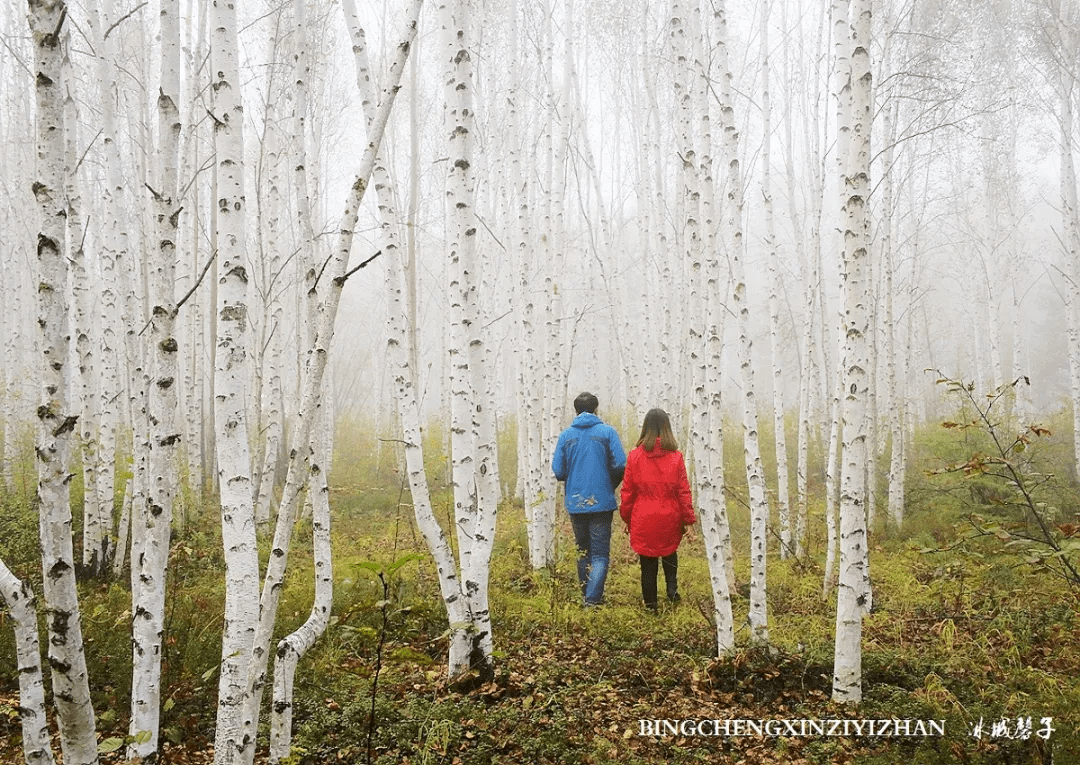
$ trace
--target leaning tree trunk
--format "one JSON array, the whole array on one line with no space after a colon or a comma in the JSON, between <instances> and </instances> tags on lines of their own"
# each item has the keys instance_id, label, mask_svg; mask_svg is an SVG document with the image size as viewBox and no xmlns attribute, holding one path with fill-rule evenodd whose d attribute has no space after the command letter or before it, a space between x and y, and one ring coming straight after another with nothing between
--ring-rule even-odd
<instances>
[{"instance_id":1,"label":"leaning tree trunk","mask_svg":"<svg viewBox=\"0 0 1080 765\"><path fill-rule=\"evenodd\" d=\"M338 232L338 239L332 260L321 277L323 301L318 310L314 339L306 349L309 360L303 371L301 399L292 430L292 447L269 559L265 573L246 678L247 683L241 717L242 735L238 762L248 765L253 761L262 692L266 682L270 646L302 489L307 485L309 473L323 470L311 448L314 419L318 412L323 380L328 362L335 321L344 285L351 274L347 269L361 204L368 185L415 33L422 0L414 0L408 11L406 38L398 47L390 69L391 81L384 90L377 114L368 133L368 141L357 176L351 186Z\"/></svg>"},{"instance_id":2,"label":"leaning tree trunk","mask_svg":"<svg viewBox=\"0 0 1080 765\"><path fill-rule=\"evenodd\" d=\"M35 597L29 582L19 580L0 559L0 592L6 603L13 623L18 670L20 698L19 705L25 765L51 765L55 762L51 746L49 729L46 717L43 674L41 666L37 613Z\"/></svg>"},{"instance_id":3,"label":"leaning tree trunk","mask_svg":"<svg viewBox=\"0 0 1080 765\"><path fill-rule=\"evenodd\" d=\"M75 765L97 762L95 716L90 696L75 575L69 480L77 417L72 411L68 396L71 377L67 300L68 271L65 238L66 203L63 192L64 162L64 138L61 30L68 12L65 3L31 0L29 20L35 51L38 168L33 188L39 211L37 240L38 274L38 321L41 355L39 371L41 394L37 411L36 453L37 457L39 525L43 571L43 585L48 631L48 654L64 763Z\"/></svg>"},{"instance_id":4,"label":"leaning tree trunk","mask_svg":"<svg viewBox=\"0 0 1080 765\"><path fill-rule=\"evenodd\" d=\"M311 506L315 571L315 597L308 620L297 630L279 642L275 656L270 745L271 762L277 764L291 754L293 683L298 662L322 635L328 625L333 594L328 487L325 470L320 470L309 482L308 501ZM308 189L306 120L311 61L308 48L306 0L294 0L294 68L293 133L297 145L294 156L294 181L297 191L299 224L303 243L299 260L307 282L305 320L296 322L306 327L305 345L311 346L317 310L314 276L317 265L313 254L314 240ZM324 384L319 412L322 434L327 437L314 446L320 450L315 459L316 464L329 466L333 444L327 435L332 426L329 391Z\"/></svg>"},{"instance_id":5,"label":"leaning tree trunk","mask_svg":"<svg viewBox=\"0 0 1080 765\"><path fill-rule=\"evenodd\" d=\"M331 516L329 502L329 488L327 474L332 455L333 437L332 396L330 390L324 390L322 398L323 404L319 411L319 425L313 448L320 469L312 475L309 485L308 498L311 508L315 578L314 601L308 618L303 625L278 643L275 655L271 717L270 762L276 765L291 755L291 738L293 683L298 662L314 645L324 633L329 623L333 597L332 551L330 532Z\"/></svg>"}]
</instances>

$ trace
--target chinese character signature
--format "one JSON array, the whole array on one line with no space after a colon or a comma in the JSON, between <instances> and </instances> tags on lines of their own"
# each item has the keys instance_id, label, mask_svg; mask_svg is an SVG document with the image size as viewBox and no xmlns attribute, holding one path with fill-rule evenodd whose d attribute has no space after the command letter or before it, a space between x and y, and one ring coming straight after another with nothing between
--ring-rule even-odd
<instances>
[{"instance_id":1,"label":"chinese character signature","mask_svg":"<svg viewBox=\"0 0 1080 765\"><path fill-rule=\"evenodd\" d=\"M1043 717L1039 719L1039 727L1035 729L1031 716L1021 716L1014 719L1003 717L997 720L987 721L982 717L970 725L970 736L977 739L996 739L1029 740L1033 735L1045 740L1049 739L1051 734L1056 730L1053 726L1053 717Z\"/></svg>"}]
</instances>

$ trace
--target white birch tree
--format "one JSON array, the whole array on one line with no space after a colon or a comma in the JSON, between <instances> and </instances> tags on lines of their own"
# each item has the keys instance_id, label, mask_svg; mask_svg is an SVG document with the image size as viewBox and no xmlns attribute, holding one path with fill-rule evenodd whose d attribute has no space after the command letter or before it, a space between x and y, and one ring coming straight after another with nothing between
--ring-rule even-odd
<instances>
[{"instance_id":1,"label":"white birch tree","mask_svg":"<svg viewBox=\"0 0 1080 765\"><path fill-rule=\"evenodd\" d=\"M769 508L758 436L757 412L750 328L750 314L744 265L745 249L742 226L743 202L743 181L739 156L738 132L733 105L732 72L729 61L726 10L726 2L718 2L713 6L716 29L716 47L721 83L719 90L721 125L723 131L722 154L726 168L722 226L723 238L731 269L733 310L737 314L739 338L737 346L742 390L742 413L744 444L744 462L747 478L751 512L751 538L750 561L751 565L750 620L752 639L756 642L768 642L766 590L766 569Z\"/></svg>"},{"instance_id":2,"label":"white birch tree","mask_svg":"<svg viewBox=\"0 0 1080 765\"><path fill-rule=\"evenodd\" d=\"M338 231L338 239L330 262L320 275L312 274L315 279L309 291L309 300L317 294L322 299L314 316L314 337L305 350L307 358L302 375L302 395L293 423L289 463L267 566L254 627L240 722L241 734L236 747L235 762L250 765L254 758L259 711L266 682L271 640L288 560L292 534L297 519L300 495L311 474L320 474L329 467L318 463L319 455L313 451L311 437L321 403L321 392L343 288L350 275L371 261L371 257L349 272L348 268L360 207L373 173L382 140L416 30L422 0L413 0L407 11L405 36L394 52L388 83L384 86L376 115L368 132L367 142L358 173L350 189ZM316 294L315 287L320 280L322 285Z\"/></svg>"},{"instance_id":3,"label":"white birch tree","mask_svg":"<svg viewBox=\"0 0 1080 765\"><path fill-rule=\"evenodd\" d=\"M868 301L871 294L868 273L870 234L868 203L870 184L871 88L870 40L872 13L871 0L850 0L850 30L839 24L835 33L850 46L850 67L839 95L840 102L850 98L850 122L839 121L839 131L851 131L842 188L845 214L844 249L843 457L840 514L840 555L832 700L840 702L861 701L861 656L862 616L870 610L868 547L865 509L866 450L865 411L868 394Z\"/></svg>"},{"instance_id":4,"label":"white birch tree","mask_svg":"<svg viewBox=\"0 0 1080 765\"><path fill-rule=\"evenodd\" d=\"M55 761L53 754L45 707L44 680L41 664L36 599L29 582L19 580L0 559L0 593L6 602L13 624L18 665L20 718L22 734L23 754L26 765L52 765Z\"/></svg>"},{"instance_id":5,"label":"white birch tree","mask_svg":"<svg viewBox=\"0 0 1080 765\"><path fill-rule=\"evenodd\" d=\"M175 286L180 209L178 169L180 133L180 37L178 0L163 0L159 12L161 52L157 110L157 154L152 165L155 170L150 202L157 246L152 253L149 297L151 318L148 347L150 387L146 394L147 416L146 447L149 453L149 482L144 503L138 504L132 522L132 556L131 560L133 673L129 735L133 741L128 748L129 758L148 758L158 751L161 696L161 664L166 601L165 587L173 517L174 494L180 481L177 466L180 436L177 426L179 375L176 330L177 304Z\"/></svg>"},{"instance_id":6,"label":"white birch tree","mask_svg":"<svg viewBox=\"0 0 1080 765\"><path fill-rule=\"evenodd\" d=\"M66 201L64 191L64 126L61 34L69 10L60 0L31 0L29 7L29 22L34 48L35 89L38 166L33 188L38 208L37 244L38 276L39 377L41 389L37 414L36 448L38 480L37 494L45 608L48 633L48 659L60 731L63 760L70 765L97 763L95 716L90 696L75 574L69 482L77 419L68 397L72 375L68 354L70 333L66 299L68 275L65 235Z\"/></svg>"},{"instance_id":7,"label":"white birch tree","mask_svg":"<svg viewBox=\"0 0 1080 765\"><path fill-rule=\"evenodd\" d=\"M691 438L696 494L709 569L718 654L725 654L734 648L734 627L730 595L733 584L730 532L724 496L722 387L720 373L722 346L720 244L715 233L711 121L706 96L706 77L708 72L703 53L702 2L694 2L690 8L689 25L678 3L673 5L672 24L676 52L690 55L681 86L688 89L686 108L696 112L699 129L696 139L701 151L691 153L697 160L695 172L699 199L697 214L704 237L691 254L691 316L701 316L690 346L692 364ZM683 157L691 157L690 145L682 146ZM693 30L686 41L686 28Z\"/></svg>"},{"instance_id":8,"label":"white birch tree","mask_svg":"<svg viewBox=\"0 0 1080 765\"><path fill-rule=\"evenodd\" d=\"M246 401L254 356L250 344L249 297L246 261L246 208L244 170L243 115L238 52L236 6L228 3L214 3L210 9L214 140L216 172L215 194L217 263L217 331L214 382L215 442L225 564L225 606L215 743L215 765L230 764L240 745L242 704L247 686L254 635L259 613L258 565Z\"/></svg>"},{"instance_id":9,"label":"white birch tree","mask_svg":"<svg viewBox=\"0 0 1080 765\"><path fill-rule=\"evenodd\" d=\"M440 24L447 38L449 56L446 65L444 127L449 136L449 160L446 184L447 250L450 266L450 300L453 329L450 353L452 479L462 592L468 618L463 626L452 625L450 668L452 676L472 668L484 679L493 675L491 625L487 591L490 557L494 539L496 511L489 482L497 477L491 475L492 431L482 420L493 415L488 402L480 399L481 384L485 378L484 339L478 313L475 198L475 117L473 100L472 21L467 0L452 0L439 6Z\"/></svg>"},{"instance_id":10,"label":"white birch tree","mask_svg":"<svg viewBox=\"0 0 1080 765\"><path fill-rule=\"evenodd\" d=\"M768 304L772 384L772 401L775 455L777 470L776 503L780 530L780 557L785 560L792 551L792 527L790 513L789 478L785 416L784 378L782 359L780 313L780 297L781 277L773 207L771 166L772 128L772 106L770 90L771 69L770 62L769 35L771 0L762 0L760 22L760 75L762 79L761 108L762 112L761 185L763 212L763 243L765 248L768 277Z\"/></svg>"}]
</instances>

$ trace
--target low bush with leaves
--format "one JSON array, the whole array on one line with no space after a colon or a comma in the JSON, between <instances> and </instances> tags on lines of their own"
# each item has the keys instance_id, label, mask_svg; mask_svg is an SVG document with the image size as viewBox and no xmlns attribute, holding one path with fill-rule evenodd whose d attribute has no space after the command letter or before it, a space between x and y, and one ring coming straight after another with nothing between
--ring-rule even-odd
<instances>
[{"instance_id":1,"label":"low bush with leaves","mask_svg":"<svg viewBox=\"0 0 1080 765\"><path fill-rule=\"evenodd\" d=\"M1039 446L1053 433L1039 424L1017 424L1004 411L1017 386L1026 383L1026 378L1020 378L981 397L976 393L974 384L943 377L937 381L960 402L958 419L942 422L942 428L958 433L958 439L965 447L963 457L929 470L930 475L953 477L953 485L966 485L973 511L966 516L971 529L957 543L967 545L975 540L990 539L1000 543L1000 550L1035 568L1060 578L1074 588L1080 588L1080 520L1075 512L1069 514L1051 498L1061 495L1054 472L1043 465L1039 457Z\"/></svg>"}]
</instances>

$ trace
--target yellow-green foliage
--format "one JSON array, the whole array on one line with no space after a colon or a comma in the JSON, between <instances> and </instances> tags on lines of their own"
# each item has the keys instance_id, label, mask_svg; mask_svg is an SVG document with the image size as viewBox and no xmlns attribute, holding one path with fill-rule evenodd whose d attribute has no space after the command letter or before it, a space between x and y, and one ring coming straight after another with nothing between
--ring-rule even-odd
<instances>
[{"instance_id":1,"label":"yellow-green foliage","mask_svg":"<svg viewBox=\"0 0 1080 765\"><path fill-rule=\"evenodd\" d=\"M557 763L735 762L974 763L1036 762L1047 755L1032 742L974 742L966 726L980 718L1051 716L1055 719L1054 762L1069 763L1069 752L1080 752L1080 598L1062 583L998 554L988 540L958 546L970 500L968 485L957 475L942 489L924 471L941 461L964 459L970 444L948 429L926 427L915 435L905 533L880 532L870 540L875 609L865 618L863 640L864 699L859 709L837 708L829 700L836 607L822 598L823 524L820 499L812 504L810 557L780 561L772 544L768 574L771 648L749 647L746 597L733 595L738 650L717 660L708 569L699 532L679 548L681 604L651 615L642 608L638 564L619 522L615 522L606 607L582 610L569 522L560 510L554 566L537 571L530 568L523 508L511 499L501 505L490 582L497 680L466 694L446 682L447 625L431 560L416 527L396 443L379 442L370 423L339 425L332 486L335 601L330 629L300 665L296 682L296 763L365 762L370 731L374 762ZM215 505L192 507L187 526L173 541L165 638L163 727L169 741L204 747L212 730L221 639L223 568ZM737 717L786 718L833 717L945 718L947 739L910 741L650 739L636 735L639 719ZM125 735L130 675L129 594L123 582L84 584L82 598L91 680L103 735ZM278 638L307 619L313 592L310 522L300 521L281 602ZM434 424L424 428L437 515L452 539L443 432ZM35 519L28 505L5 501L0 517L0 546L33 552ZM748 581L747 514L737 495L728 503L736 545L736 585ZM499 434L504 486L514 487L514 436L510 427ZM727 458L733 485L742 471L738 432L729 427ZM0 629L0 667L15 667L10 628ZM1050 440L1033 455L1053 467L1062 456ZM377 692L372 696L377 654L383 657Z\"/></svg>"}]
</instances>

